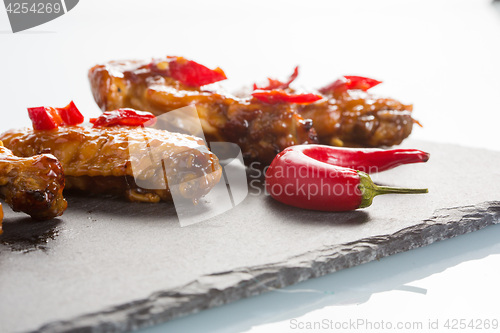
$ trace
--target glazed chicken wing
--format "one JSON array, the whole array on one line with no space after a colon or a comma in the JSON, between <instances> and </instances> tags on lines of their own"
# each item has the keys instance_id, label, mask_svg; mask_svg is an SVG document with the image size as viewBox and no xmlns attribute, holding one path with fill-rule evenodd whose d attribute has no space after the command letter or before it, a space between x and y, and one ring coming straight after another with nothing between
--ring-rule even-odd
<instances>
[{"instance_id":1,"label":"glazed chicken wing","mask_svg":"<svg viewBox=\"0 0 500 333\"><path fill-rule=\"evenodd\" d=\"M62 167L58 160L52 155L46 154L38 155L41 151L26 158L14 156L10 150L4 147L0 140L0 195L13 210L25 212L35 219L50 219L62 214L67 207L67 203L63 197L62 193L64 186L64 175Z\"/></svg>"},{"instance_id":2,"label":"glazed chicken wing","mask_svg":"<svg viewBox=\"0 0 500 333\"><path fill-rule=\"evenodd\" d=\"M340 93L324 92L322 100L306 105L282 102L271 104L265 103L255 98L237 98L208 88L187 86L171 76L168 72L170 57L162 60L112 62L94 67L88 72L94 98L103 111L126 107L150 111L158 115L189 105L195 105L201 119L203 130L209 141L225 141L237 143L241 148L247 162L255 160L266 163L270 162L278 152L291 145L317 142L330 145L375 147L396 145L410 135L414 121L411 116L412 106L403 104L390 98L380 98L362 90L348 90ZM269 79L270 84L276 88L294 92L287 87L298 76L297 68L288 82Z\"/></svg>"},{"instance_id":3,"label":"glazed chicken wing","mask_svg":"<svg viewBox=\"0 0 500 333\"><path fill-rule=\"evenodd\" d=\"M125 195L130 201L154 202L171 200L172 191L176 191L180 196L195 202L202 196L208 193L221 177L221 169L217 157L209 151L202 140L196 137L149 128L121 126L94 128L78 126L67 126L52 130L36 130L26 129L9 131L0 135L6 146L19 156L32 156L44 151L49 151L59 159L65 171L67 188L93 192Z\"/></svg>"},{"instance_id":4,"label":"glazed chicken wing","mask_svg":"<svg viewBox=\"0 0 500 333\"><path fill-rule=\"evenodd\" d=\"M361 90L348 90L340 93L325 94L326 99L309 105L299 106L298 112L305 118L311 119L318 136L320 143L338 146L354 146L371 147L390 146L399 144L411 134L414 122L412 115L412 105L406 105L391 98L382 98Z\"/></svg>"},{"instance_id":5,"label":"glazed chicken wing","mask_svg":"<svg viewBox=\"0 0 500 333\"><path fill-rule=\"evenodd\" d=\"M204 133L208 141L223 141L237 143L240 147L246 162L255 161L270 163L276 154L288 146L307 143L317 143L317 139L310 120L305 120L296 111L296 105L292 104L271 105L250 99L240 99L230 95L212 90L187 86L158 70L164 66L169 66L164 62L127 61L117 62L113 61L103 65L97 65L88 72L94 98L103 111L127 107L139 110L145 110L157 115L190 105L196 105Z\"/></svg>"}]
</instances>

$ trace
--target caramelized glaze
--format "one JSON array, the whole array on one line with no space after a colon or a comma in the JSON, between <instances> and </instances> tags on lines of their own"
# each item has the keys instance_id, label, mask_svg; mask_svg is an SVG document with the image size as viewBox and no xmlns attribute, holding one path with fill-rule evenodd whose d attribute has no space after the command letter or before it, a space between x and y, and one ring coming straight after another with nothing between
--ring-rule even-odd
<instances>
[{"instance_id":1,"label":"caramelized glaze","mask_svg":"<svg viewBox=\"0 0 500 333\"><path fill-rule=\"evenodd\" d=\"M221 168L215 155L209 151L202 140L196 137L149 128L121 126L98 128L92 128L80 126L69 126L49 131L38 131L29 129L11 130L0 135L7 147L11 148L17 156L31 156L44 152L50 152L59 159L65 171L67 188L102 193L122 194L134 201L156 202L171 199L171 186L175 185L181 196L195 201L207 193L221 178Z\"/></svg>"},{"instance_id":2,"label":"caramelized glaze","mask_svg":"<svg viewBox=\"0 0 500 333\"><path fill-rule=\"evenodd\" d=\"M327 99L310 105L301 106L298 112L304 117L312 119L315 128L321 143L332 145L374 147L398 145L411 134L414 121L412 117L412 105L407 105L390 98L382 98L361 90L349 90L341 93L326 95Z\"/></svg>"},{"instance_id":3,"label":"caramelized glaze","mask_svg":"<svg viewBox=\"0 0 500 333\"><path fill-rule=\"evenodd\" d=\"M62 214L67 207L67 203L63 197L62 192L65 184L62 166L54 156L46 154L34 154L26 158L14 156L10 150L3 146L0 140L0 195L13 210L25 212L35 219L50 219Z\"/></svg>"},{"instance_id":4,"label":"caramelized glaze","mask_svg":"<svg viewBox=\"0 0 500 333\"><path fill-rule=\"evenodd\" d=\"M112 61L106 64L93 67L88 73L94 98L103 111L126 107L149 111L157 115L190 105L196 105L205 135L209 141L226 141L236 143L240 146L247 162L256 160L268 164L278 152L289 146L307 143L319 143L344 146L364 146L371 147L396 145L410 135L414 121L411 116L412 107L389 98L380 98L370 93L359 90L352 90L335 95L326 93L323 100L307 105L284 103L270 105L251 98L238 98L215 89L188 87L162 73L151 69L152 63L145 61Z\"/></svg>"},{"instance_id":5,"label":"caramelized glaze","mask_svg":"<svg viewBox=\"0 0 500 333\"><path fill-rule=\"evenodd\" d=\"M141 61L110 62L110 63L93 67L89 73L89 77L94 98L103 111L126 107L148 111L158 115L189 105L195 105L202 124L204 133L208 141L219 141L232 142L239 145L246 161L259 161L268 164L278 152L291 145L317 142L316 135L312 129L310 121L303 119L296 111L296 106L292 104L271 105L249 99L241 99L226 93L205 88L196 88L185 86L179 82L167 76L163 76L157 72L151 71L149 63Z\"/></svg>"}]
</instances>

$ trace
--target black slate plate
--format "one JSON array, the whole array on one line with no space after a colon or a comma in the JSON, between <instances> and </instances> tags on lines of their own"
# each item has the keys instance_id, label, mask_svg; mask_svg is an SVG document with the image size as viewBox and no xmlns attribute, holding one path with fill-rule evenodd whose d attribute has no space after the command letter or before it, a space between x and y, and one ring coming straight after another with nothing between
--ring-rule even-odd
<instances>
[{"instance_id":1,"label":"black slate plate","mask_svg":"<svg viewBox=\"0 0 500 333\"><path fill-rule=\"evenodd\" d=\"M500 178L500 153L442 144L411 141L405 145L429 151L432 157L427 164L405 166L374 176L374 180L382 184L415 187L429 187L430 193L425 195L389 195L376 198L371 208L348 213L330 213L306 211L285 206L258 192L258 186L254 188L246 199L234 209L207 221L181 228L172 204L131 204L116 198L69 196L70 209L60 219L39 223L5 209L4 232L0 239L0 331L66 331L78 329L85 331L124 331L153 324L284 286L475 230L500 221L500 192L497 183Z\"/></svg>"}]
</instances>

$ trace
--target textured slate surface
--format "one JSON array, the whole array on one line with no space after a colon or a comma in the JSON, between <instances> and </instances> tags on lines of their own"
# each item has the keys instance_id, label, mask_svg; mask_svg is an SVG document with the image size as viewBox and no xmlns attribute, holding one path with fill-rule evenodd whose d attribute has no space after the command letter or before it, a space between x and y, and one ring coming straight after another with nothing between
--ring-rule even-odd
<instances>
[{"instance_id":1,"label":"textured slate surface","mask_svg":"<svg viewBox=\"0 0 500 333\"><path fill-rule=\"evenodd\" d=\"M305 211L284 206L259 192L258 179L252 183L250 195L234 209L207 221L181 228L171 204L132 204L113 198L69 196L70 208L61 219L40 223L6 210L3 234L0 241L0 331L65 331L79 328L85 331L124 331L153 324L284 286L475 230L500 221L500 170L500 153L448 145L413 141L405 145L430 151L432 158L427 164L404 166L372 177L380 184L430 188L427 195L389 195L376 198L371 208L349 213L329 213Z\"/></svg>"}]
</instances>

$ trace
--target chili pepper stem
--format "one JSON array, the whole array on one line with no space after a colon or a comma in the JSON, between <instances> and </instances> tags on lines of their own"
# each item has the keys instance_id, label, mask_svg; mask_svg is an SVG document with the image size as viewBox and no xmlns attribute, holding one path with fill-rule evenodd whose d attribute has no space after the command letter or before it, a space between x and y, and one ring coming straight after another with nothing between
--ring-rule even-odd
<instances>
[{"instance_id":1,"label":"chili pepper stem","mask_svg":"<svg viewBox=\"0 0 500 333\"><path fill-rule=\"evenodd\" d=\"M360 182L359 187L362 193L362 200L361 204L358 208L363 208L367 207L371 205L374 197L378 195L385 194L415 194L428 193L428 189L399 188L386 186L379 186L374 184L369 175L363 172L357 171L360 178Z\"/></svg>"},{"instance_id":2,"label":"chili pepper stem","mask_svg":"<svg viewBox=\"0 0 500 333\"><path fill-rule=\"evenodd\" d=\"M375 185L375 188L378 193L376 195L383 194L397 193L404 194L415 194L428 193L428 189L424 189L404 188L398 188L394 187L384 186Z\"/></svg>"}]
</instances>

